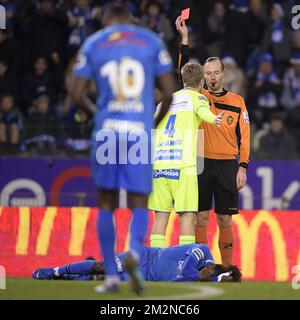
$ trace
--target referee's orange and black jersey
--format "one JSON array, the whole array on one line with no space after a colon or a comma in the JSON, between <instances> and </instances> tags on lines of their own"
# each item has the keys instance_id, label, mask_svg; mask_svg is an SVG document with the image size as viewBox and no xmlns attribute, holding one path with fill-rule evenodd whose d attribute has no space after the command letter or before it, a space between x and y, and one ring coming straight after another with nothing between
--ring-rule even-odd
<instances>
[{"instance_id":1,"label":"referee's orange and black jersey","mask_svg":"<svg viewBox=\"0 0 300 320\"><path fill-rule=\"evenodd\" d=\"M200 128L204 129L204 154L205 158L216 159L234 159L239 155L239 163L242 163L246 165L249 163L250 149L250 124L247 109L243 98L239 95L223 89L223 92L215 94L203 89L202 93L209 99L210 107L211 111L216 114L224 112L222 124L221 128L202 121ZM179 57L179 63L180 71L184 64L188 62L189 58L188 53L188 46L181 46Z\"/></svg>"}]
</instances>

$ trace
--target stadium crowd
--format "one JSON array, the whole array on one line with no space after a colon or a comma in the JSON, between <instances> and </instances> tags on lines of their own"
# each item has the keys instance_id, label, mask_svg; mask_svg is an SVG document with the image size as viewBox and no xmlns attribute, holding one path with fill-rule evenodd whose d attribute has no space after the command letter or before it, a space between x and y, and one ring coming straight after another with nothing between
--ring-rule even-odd
<instances>
[{"instance_id":1,"label":"stadium crowd","mask_svg":"<svg viewBox=\"0 0 300 320\"><path fill-rule=\"evenodd\" d=\"M174 23L181 10L186 7L191 7L191 15L188 24L190 35L189 39L190 59L202 63L208 56L221 56L225 66L225 89L238 93L245 98L251 119L252 141L252 159L299 159L300 155L300 31L292 28L292 7L298 1L260 0L186 1L174 0L117 0L113 1L93 0L13 0L0 0L0 4L6 8L6 29L0 29L0 154L43 155L80 155L89 153L91 132L93 126L92 119L82 111L76 110L68 94L72 77L72 71L78 49L87 37L97 30L101 29L101 18L107 6L111 3L121 3L131 11L137 23L158 33L167 46L176 67L180 42ZM95 86L91 85L90 92L91 99L96 96ZM157 89L157 102L161 94Z\"/></svg>"}]
</instances>

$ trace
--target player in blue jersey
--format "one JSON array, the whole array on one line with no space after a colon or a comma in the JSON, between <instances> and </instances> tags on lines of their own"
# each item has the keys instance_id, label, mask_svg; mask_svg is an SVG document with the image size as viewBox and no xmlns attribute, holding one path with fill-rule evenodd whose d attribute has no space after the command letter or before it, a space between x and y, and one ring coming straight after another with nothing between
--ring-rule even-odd
<instances>
[{"instance_id":1,"label":"player in blue jersey","mask_svg":"<svg viewBox=\"0 0 300 320\"><path fill-rule=\"evenodd\" d=\"M242 276L240 271L237 267L232 265L227 267L215 263L207 245L199 244L188 244L165 248L149 247L144 247L141 257L139 266L143 276L146 281L173 281L177 282L190 281L234 282L240 282ZM48 268L38 269L33 272L33 278L43 280L47 279L86 280L103 279L105 271L104 272L103 262L96 262L92 260L87 260L55 268ZM126 280L128 276L124 269L124 261L127 252L116 255L115 259L119 275L122 280Z\"/></svg>"},{"instance_id":2,"label":"player in blue jersey","mask_svg":"<svg viewBox=\"0 0 300 320\"><path fill-rule=\"evenodd\" d=\"M128 207L132 209L130 252L127 256L126 262L128 271L131 276L133 290L137 293L141 292L143 288L141 278L135 270L141 253L148 224L147 200L152 188L151 143L151 130L153 126L155 78L163 94L163 103L161 111L156 120L158 124L166 113L172 100L172 93L175 87L171 60L162 42L157 35L146 29L133 25L130 13L120 6L112 6L104 13L103 22L106 27L87 39L80 50L75 68L75 78L71 90L71 95L76 105L90 114L94 114L94 123L92 161L92 176L98 191L100 212L97 224L99 240L104 258L104 265L106 276L104 286L95 287L97 292L117 292L119 287L119 278L114 258L115 230L113 219L113 212L117 205L117 197L119 188L125 188L127 192ZM86 97L86 93L90 80L95 80L98 90L98 96L96 108Z\"/></svg>"}]
</instances>

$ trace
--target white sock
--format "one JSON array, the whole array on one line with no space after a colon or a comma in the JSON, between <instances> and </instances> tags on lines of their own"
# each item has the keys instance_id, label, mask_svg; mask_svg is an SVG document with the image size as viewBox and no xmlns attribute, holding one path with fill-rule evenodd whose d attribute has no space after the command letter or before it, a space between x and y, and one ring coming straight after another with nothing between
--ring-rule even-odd
<instances>
[{"instance_id":1,"label":"white sock","mask_svg":"<svg viewBox=\"0 0 300 320\"><path fill-rule=\"evenodd\" d=\"M140 262L140 259L139 255L135 250L131 249L130 252L132 255L137 264Z\"/></svg>"},{"instance_id":2,"label":"white sock","mask_svg":"<svg viewBox=\"0 0 300 320\"><path fill-rule=\"evenodd\" d=\"M119 284L120 280L120 279L118 275L106 275L105 280L105 285L110 286L114 285L115 284Z\"/></svg>"}]
</instances>

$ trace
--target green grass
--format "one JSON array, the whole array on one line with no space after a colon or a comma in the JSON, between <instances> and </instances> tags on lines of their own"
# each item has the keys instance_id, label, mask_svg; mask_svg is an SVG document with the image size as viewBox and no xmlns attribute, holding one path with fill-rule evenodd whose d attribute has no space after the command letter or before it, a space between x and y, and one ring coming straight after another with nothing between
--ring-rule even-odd
<instances>
[{"instance_id":1,"label":"green grass","mask_svg":"<svg viewBox=\"0 0 300 320\"><path fill-rule=\"evenodd\" d=\"M178 299L182 300L187 299L239 299L295 299L300 300L300 290L294 290L290 283L264 282L222 283L176 283L148 282L146 285L146 290L141 299ZM111 299L138 299L130 290L128 283L122 283L120 294L96 294L93 287L100 282L88 281L40 281L24 278L16 278L14 279L7 279L6 290L0 290L0 299L10 300L25 299L31 300L56 299L61 299L90 300L95 299L100 300Z\"/></svg>"}]
</instances>

